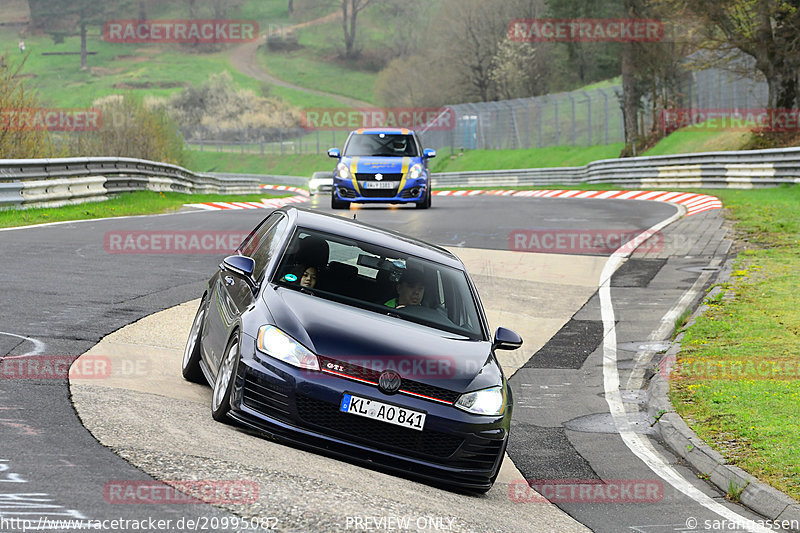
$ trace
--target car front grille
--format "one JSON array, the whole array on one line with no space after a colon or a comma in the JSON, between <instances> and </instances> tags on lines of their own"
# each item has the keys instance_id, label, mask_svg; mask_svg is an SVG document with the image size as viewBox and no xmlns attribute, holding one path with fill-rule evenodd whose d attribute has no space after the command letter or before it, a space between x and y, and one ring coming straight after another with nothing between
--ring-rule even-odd
<instances>
[{"instance_id":1,"label":"car front grille","mask_svg":"<svg viewBox=\"0 0 800 533\"><path fill-rule=\"evenodd\" d=\"M287 386L270 382L259 376L253 371L248 369L245 375L243 394L243 401L244 405L262 414L269 416L276 416L284 418L289 416L289 390Z\"/></svg>"},{"instance_id":2,"label":"car front grille","mask_svg":"<svg viewBox=\"0 0 800 533\"><path fill-rule=\"evenodd\" d=\"M401 181L402 177L402 173L391 173L381 174L382 176L381 180L376 180L376 174L366 173L356 173L356 179L360 181Z\"/></svg>"},{"instance_id":3,"label":"car front grille","mask_svg":"<svg viewBox=\"0 0 800 533\"><path fill-rule=\"evenodd\" d=\"M429 430L418 431L342 412L335 405L298 394L296 400L299 417L306 422L341 434L351 441L359 441L367 445L388 451L398 450L415 455L428 456L443 459L452 456L463 443L463 439L456 436Z\"/></svg>"},{"instance_id":4,"label":"car front grille","mask_svg":"<svg viewBox=\"0 0 800 533\"><path fill-rule=\"evenodd\" d=\"M361 381L365 380L375 385L378 383L381 372L373 369L323 356L318 356L320 366L323 371L327 368L338 368L336 375L343 377ZM401 391L406 391L412 395L421 396L442 403L453 404L459 398L460 393L432 385L404 378L401 375L402 383L400 387ZM330 364L334 366L328 366Z\"/></svg>"},{"instance_id":5,"label":"car front grille","mask_svg":"<svg viewBox=\"0 0 800 533\"><path fill-rule=\"evenodd\" d=\"M370 198L392 198L396 196L397 192L397 188L385 189L377 189L367 188L360 184L361 194L363 197Z\"/></svg>"}]
</instances>

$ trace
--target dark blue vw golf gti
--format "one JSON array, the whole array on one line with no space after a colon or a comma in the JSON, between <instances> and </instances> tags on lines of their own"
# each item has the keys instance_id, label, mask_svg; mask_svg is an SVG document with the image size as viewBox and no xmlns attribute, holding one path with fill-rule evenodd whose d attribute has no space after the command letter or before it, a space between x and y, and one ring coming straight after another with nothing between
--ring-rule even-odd
<instances>
[{"instance_id":1,"label":"dark blue vw golf gti","mask_svg":"<svg viewBox=\"0 0 800 533\"><path fill-rule=\"evenodd\" d=\"M415 131L399 128L365 128L351 132L345 144L343 153L337 148L329 149L328 156L339 159L334 172L331 206L334 209L348 208L351 203L379 203L414 204L417 208L426 209L431 206L431 187L428 160L437 154L431 149L423 149Z\"/></svg>"},{"instance_id":2,"label":"dark blue vw golf gti","mask_svg":"<svg viewBox=\"0 0 800 533\"><path fill-rule=\"evenodd\" d=\"M487 491L496 479L508 441L512 408L511 392L494 352L499 349L517 349L523 341L515 332L499 327L492 338L476 289L460 260L445 249L351 220L292 207L274 211L254 229L235 254L224 259L205 290L188 339L182 365L184 378L213 385L212 415L217 421L232 420L281 440L384 467L430 481L473 491Z\"/></svg>"}]
</instances>

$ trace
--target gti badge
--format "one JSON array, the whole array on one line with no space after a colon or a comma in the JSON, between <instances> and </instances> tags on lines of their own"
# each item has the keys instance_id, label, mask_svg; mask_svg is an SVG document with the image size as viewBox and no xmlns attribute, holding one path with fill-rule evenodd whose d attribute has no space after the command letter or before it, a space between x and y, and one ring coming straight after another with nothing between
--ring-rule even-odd
<instances>
[{"instance_id":1,"label":"gti badge","mask_svg":"<svg viewBox=\"0 0 800 533\"><path fill-rule=\"evenodd\" d=\"M380 181L383 179L383 175L381 173L377 173L375 176L375 180Z\"/></svg>"},{"instance_id":2,"label":"gti badge","mask_svg":"<svg viewBox=\"0 0 800 533\"><path fill-rule=\"evenodd\" d=\"M395 372L391 370L387 370L380 375L378 385L380 390L388 394L394 393L398 391L401 385L401 377Z\"/></svg>"}]
</instances>

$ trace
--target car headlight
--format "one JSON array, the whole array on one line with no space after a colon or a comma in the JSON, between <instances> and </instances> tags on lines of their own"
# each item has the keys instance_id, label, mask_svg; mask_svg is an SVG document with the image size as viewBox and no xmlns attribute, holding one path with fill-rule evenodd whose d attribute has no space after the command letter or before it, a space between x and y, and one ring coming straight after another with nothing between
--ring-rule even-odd
<instances>
[{"instance_id":1,"label":"car headlight","mask_svg":"<svg viewBox=\"0 0 800 533\"><path fill-rule=\"evenodd\" d=\"M504 412L506 400L503 386L497 386L468 393L461 395L454 405L465 411L475 414L484 415L499 416Z\"/></svg>"},{"instance_id":2,"label":"car headlight","mask_svg":"<svg viewBox=\"0 0 800 533\"><path fill-rule=\"evenodd\" d=\"M409 179L417 179L423 176L423 168L421 164L417 163L412 166L409 170L407 175Z\"/></svg>"},{"instance_id":3,"label":"car headlight","mask_svg":"<svg viewBox=\"0 0 800 533\"><path fill-rule=\"evenodd\" d=\"M271 325L265 325L260 328L258 333L257 344L258 349L265 354L282 361L297 367L312 370L319 370L319 366L317 356L291 337L284 333L276 327Z\"/></svg>"},{"instance_id":4,"label":"car headlight","mask_svg":"<svg viewBox=\"0 0 800 533\"><path fill-rule=\"evenodd\" d=\"M337 165L335 174L337 178L344 179L352 179L352 175L349 168L346 164L340 162Z\"/></svg>"}]
</instances>

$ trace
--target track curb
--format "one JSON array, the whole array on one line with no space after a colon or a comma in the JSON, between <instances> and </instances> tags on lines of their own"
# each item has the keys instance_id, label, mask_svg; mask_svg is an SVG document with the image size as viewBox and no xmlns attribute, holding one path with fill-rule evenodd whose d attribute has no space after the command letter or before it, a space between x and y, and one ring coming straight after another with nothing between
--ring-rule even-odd
<instances>
[{"instance_id":1,"label":"track curb","mask_svg":"<svg viewBox=\"0 0 800 533\"><path fill-rule=\"evenodd\" d=\"M681 348L681 342L686 333L679 333L659 363L659 369L649 381L647 399L648 415L656 419L654 427L664 443L674 454L687 462L699 472L698 476L705 478L725 494L731 489L741 490L738 500L741 504L755 512L775 522L785 522L800 524L800 504L789 496L741 469L731 464L718 452L713 449L692 430L675 410L668 397L669 385L670 362L674 362ZM729 279L732 268L732 259L727 259L717 279L724 282ZM709 307L702 303L692 315L687 325L693 324L698 316L702 315Z\"/></svg>"}]
</instances>

